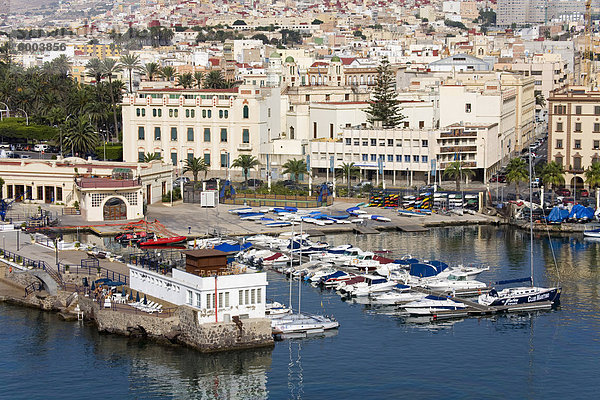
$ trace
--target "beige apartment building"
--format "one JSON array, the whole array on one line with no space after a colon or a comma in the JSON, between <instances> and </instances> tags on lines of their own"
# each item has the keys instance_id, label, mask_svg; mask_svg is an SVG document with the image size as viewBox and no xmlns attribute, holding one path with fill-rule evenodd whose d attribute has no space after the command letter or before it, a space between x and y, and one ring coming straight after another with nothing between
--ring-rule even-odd
<instances>
[{"instance_id":1,"label":"beige apartment building","mask_svg":"<svg viewBox=\"0 0 600 400\"><path fill-rule=\"evenodd\" d=\"M567 85L553 91L548 99L549 111L548 161L554 161L564 166L565 172L565 184L573 188L582 188L584 183L584 171L594 162L600 162L600 92L591 90L583 86L571 86Z\"/></svg>"}]
</instances>

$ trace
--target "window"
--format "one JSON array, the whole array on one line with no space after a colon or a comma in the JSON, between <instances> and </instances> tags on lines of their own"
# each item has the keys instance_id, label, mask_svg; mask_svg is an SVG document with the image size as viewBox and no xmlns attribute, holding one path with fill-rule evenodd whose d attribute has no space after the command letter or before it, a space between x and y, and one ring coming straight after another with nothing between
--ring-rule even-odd
<instances>
[{"instance_id":1,"label":"window","mask_svg":"<svg viewBox=\"0 0 600 400\"><path fill-rule=\"evenodd\" d=\"M227 142L227 130L226 128L222 128L220 132L220 136L221 142Z\"/></svg>"},{"instance_id":2,"label":"window","mask_svg":"<svg viewBox=\"0 0 600 400\"><path fill-rule=\"evenodd\" d=\"M190 116L190 110L188 109L186 109L185 114L186 118L189 118Z\"/></svg>"},{"instance_id":3,"label":"window","mask_svg":"<svg viewBox=\"0 0 600 400\"><path fill-rule=\"evenodd\" d=\"M418 155L414 155L413 158L413 162L418 163L419 161L419 157Z\"/></svg>"},{"instance_id":4,"label":"window","mask_svg":"<svg viewBox=\"0 0 600 400\"><path fill-rule=\"evenodd\" d=\"M219 292L221 293L218 293L218 308L222 308L223 306L223 292Z\"/></svg>"},{"instance_id":5,"label":"window","mask_svg":"<svg viewBox=\"0 0 600 400\"><path fill-rule=\"evenodd\" d=\"M178 115L178 109L174 109L174 117L176 117L177 119Z\"/></svg>"},{"instance_id":6,"label":"window","mask_svg":"<svg viewBox=\"0 0 600 400\"><path fill-rule=\"evenodd\" d=\"M211 133L210 128L204 128L204 142L210 142L211 140Z\"/></svg>"},{"instance_id":7,"label":"window","mask_svg":"<svg viewBox=\"0 0 600 400\"><path fill-rule=\"evenodd\" d=\"M191 111L190 109L191 118L195 118L195 111L193 108ZM176 112L177 114L177 109Z\"/></svg>"},{"instance_id":8,"label":"window","mask_svg":"<svg viewBox=\"0 0 600 400\"><path fill-rule=\"evenodd\" d=\"M563 140L561 139L557 139L556 142L556 149L562 149L563 147Z\"/></svg>"},{"instance_id":9,"label":"window","mask_svg":"<svg viewBox=\"0 0 600 400\"><path fill-rule=\"evenodd\" d=\"M211 118L212 116L212 110L207 110L207 118Z\"/></svg>"},{"instance_id":10,"label":"window","mask_svg":"<svg viewBox=\"0 0 600 400\"><path fill-rule=\"evenodd\" d=\"M593 128L593 132L600 132L600 123L594 123Z\"/></svg>"},{"instance_id":11,"label":"window","mask_svg":"<svg viewBox=\"0 0 600 400\"><path fill-rule=\"evenodd\" d=\"M368 161L368 154L362 154L362 161Z\"/></svg>"},{"instance_id":12,"label":"window","mask_svg":"<svg viewBox=\"0 0 600 400\"><path fill-rule=\"evenodd\" d=\"M396 139L396 146L398 147L402 147L402 140L400 139Z\"/></svg>"},{"instance_id":13,"label":"window","mask_svg":"<svg viewBox=\"0 0 600 400\"><path fill-rule=\"evenodd\" d=\"M206 118L207 114L207 110L203 109L202 112L202 118Z\"/></svg>"},{"instance_id":14,"label":"window","mask_svg":"<svg viewBox=\"0 0 600 400\"><path fill-rule=\"evenodd\" d=\"M600 115L600 106L594 106L594 114L596 115Z\"/></svg>"},{"instance_id":15,"label":"window","mask_svg":"<svg viewBox=\"0 0 600 400\"><path fill-rule=\"evenodd\" d=\"M224 110L224 118L226 119L228 118L228 114L229 114L228 110Z\"/></svg>"},{"instance_id":16,"label":"window","mask_svg":"<svg viewBox=\"0 0 600 400\"><path fill-rule=\"evenodd\" d=\"M206 308L209 309L214 309L215 305L214 303L215 301L215 295L210 293L207 293L206 296Z\"/></svg>"},{"instance_id":17,"label":"window","mask_svg":"<svg viewBox=\"0 0 600 400\"><path fill-rule=\"evenodd\" d=\"M388 139L387 142L387 146L389 147L393 147L394 143L394 140L392 139Z\"/></svg>"},{"instance_id":18,"label":"window","mask_svg":"<svg viewBox=\"0 0 600 400\"><path fill-rule=\"evenodd\" d=\"M393 155L387 155L387 161L389 162L393 162L394 158Z\"/></svg>"},{"instance_id":19,"label":"window","mask_svg":"<svg viewBox=\"0 0 600 400\"><path fill-rule=\"evenodd\" d=\"M171 127L171 141L176 141L177 139L177 128L175 127Z\"/></svg>"},{"instance_id":20,"label":"window","mask_svg":"<svg viewBox=\"0 0 600 400\"><path fill-rule=\"evenodd\" d=\"M153 109L152 111L153 113L153 117L156 117L157 115L157 109Z\"/></svg>"},{"instance_id":21,"label":"window","mask_svg":"<svg viewBox=\"0 0 600 400\"><path fill-rule=\"evenodd\" d=\"M191 161L194 157L194 153L192 152L188 152L187 155L187 160Z\"/></svg>"},{"instance_id":22,"label":"window","mask_svg":"<svg viewBox=\"0 0 600 400\"><path fill-rule=\"evenodd\" d=\"M222 119L224 114L223 111L224 110L219 110L219 118L221 118Z\"/></svg>"},{"instance_id":23,"label":"window","mask_svg":"<svg viewBox=\"0 0 600 400\"><path fill-rule=\"evenodd\" d=\"M196 307L201 308L201 295L200 293L196 293Z\"/></svg>"},{"instance_id":24,"label":"window","mask_svg":"<svg viewBox=\"0 0 600 400\"><path fill-rule=\"evenodd\" d=\"M193 294L191 290L187 290L187 304L192 305L193 303Z\"/></svg>"},{"instance_id":25,"label":"window","mask_svg":"<svg viewBox=\"0 0 600 400\"><path fill-rule=\"evenodd\" d=\"M423 129L425 124L424 125L424 121L419 121L419 129Z\"/></svg>"},{"instance_id":26,"label":"window","mask_svg":"<svg viewBox=\"0 0 600 400\"><path fill-rule=\"evenodd\" d=\"M158 117L162 117L162 109L158 109Z\"/></svg>"},{"instance_id":27,"label":"window","mask_svg":"<svg viewBox=\"0 0 600 400\"><path fill-rule=\"evenodd\" d=\"M250 142L250 138L249 129L243 129L242 132L242 143L248 143Z\"/></svg>"},{"instance_id":28,"label":"window","mask_svg":"<svg viewBox=\"0 0 600 400\"><path fill-rule=\"evenodd\" d=\"M349 101L350 100L350 96L349 94L345 94L344 97L345 101Z\"/></svg>"},{"instance_id":29,"label":"window","mask_svg":"<svg viewBox=\"0 0 600 400\"><path fill-rule=\"evenodd\" d=\"M405 162L409 163L410 161L410 155L404 155L404 162Z\"/></svg>"},{"instance_id":30,"label":"window","mask_svg":"<svg viewBox=\"0 0 600 400\"><path fill-rule=\"evenodd\" d=\"M171 159L172 165L176 166L177 164L177 154L176 152L172 152L171 155Z\"/></svg>"},{"instance_id":31,"label":"window","mask_svg":"<svg viewBox=\"0 0 600 400\"><path fill-rule=\"evenodd\" d=\"M223 307L228 307L230 306L229 299L229 292L225 292L224 295L224 302Z\"/></svg>"},{"instance_id":32,"label":"window","mask_svg":"<svg viewBox=\"0 0 600 400\"><path fill-rule=\"evenodd\" d=\"M138 154L138 162L142 162L144 161L145 153L143 151L139 151ZM38 188L39 190L39 187Z\"/></svg>"},{"instance_id":33,"label":"window","mask_svg":"<svg viewBox=\"0 0 600 400\"><path fill-rule=\"evenodd\" d=\"M145 117L145 109L143 108L142 107L141 112L142 117Z\"/></svg>"},{"instance_id":34,"label":"window","mask_svg":"<svg viewBox=\"0 0 600 400\"><path fill-rule=\"evenodd\" d=\"M600 140L594 140L593 143L593 149L596 150L600 149Z\"/></svg>"},{"instance_id":35,"label":"window","mask_svg":"<svg viewBox=\"0 0 600 400\"><path fill-rule=\"evenodd\" d=\"M310 96L311 95L307 94L305 96L305 101L308 102L310 101Z\"/></svg>"},{"instance_id":36,"label":"window","mask_svg":"<svg viewBox=\"0 0 600 400\"><path fill-rule=\"evenodd\" d=\"M370 144L371 146L375 146L377 145L376 140L377 139L370 139Z\"/></svg>"},{"instance_id":37,"label":"window","mask_svg":"<svg viewBox=\"0 0 600 400\"><path fill-rule=\"evenodd\" d=\"M581 149L581 140L576 139L575 141L574 139L574 149Z\"/></svg>"},{"instance_id":38,"label":"window","mask_svg":"<svg viewBox=\"0 0 600 400\"><path fill-rule=\"evenodd\" d=\"M556 132L563 132L563 123L561 122L557 122L556 127Z\"/></svg>"},{"instance_id":39,"label":"window","mask_svg":"<svg viewBox=\"0 0 600 400\"><path fill-rule=\"evenodd\" d=\"M465 111L466 113L470 113L472 108L471 105L471 103L466 103L465 106Z\"/></svg>"},{"instance_id":40,"label":"window","mask_svg":"<svg viewBox=\"0 0 600 400\"><path fill-rule=\"evenodd\" d=\"M581 115L582 113L582 106L579 105L575 107L575 114L577 115Z\"/></svg>"},{"instance_id":41,"label":"window","mask_svg":"<svg viewBox=\"0 0 600 400\"><path fill-rule=\"evenodd\" d=\"M223 168L227 168L228 166L228 153L221 153L220 158L220 166Z\"/></svg>"},{"instance_id":42,"label":"window","mask_svg":"<svg viewBox=\"0 0 600 400\"><path fill-rule=\"evenodd\" d=\"M161 128L159 127L155 127L154 130L154 140L161 140Z\"/></svg>"},{"instance_id":43,"label":"window","mask_svg":"<svg viewBox=\"0 0 600 400\"><path fill-rule=\"evenodd\" d=\"M352 142L351 138L346 138L345 140L345 144L349 146L353 143Z\"/></svg>"},{"instance_id":44,"label":"window","mask_svg":"<svg viewBox=\"0 0 600 400\"><path fill-rule=\"evenodd\" d=\"M143 126L139 126L141 127L138 127L138 140L144 140L145 138L145 128Z\"/></svg>"},{"instance_id":45,"label":"window","mask_svg":"<svg viewBox=\"0 0 600 400\"><path fill-rule=\"evenodd\" d=\"M359 139L354 139L353 141L353 145L355 146L359 146L360 144L360 143Z\"/></svg>"},{"instance_id":46,"label":"window","mask_svg":"<svg viewBox=\"0 0 600 400\"><path fill-rule=\"evenodd\" d=\"M139 117L140 117L141 113L141 112L140 108L136 108L136 116Z\"/></svg>"},{"instance_id":47,"label":"window","mask_svg":"<svg viewBox=\"0 0 600 400\"><path fill-rule=\"evenodd\" d=\"M428 161L428 156L423 155L422 157L421 155L421 162L423 163L427 163Z\"/></svg>"},{"instance_id":48,"label":"window","mask_svg":"<svg viewBox=\"0 0 600 400\"><path fill-rule=\"evenodd\" d=\"M292 126L290 126L289 131L289 138L291 139L295 139L295 128Z\"/></svg>"},{"instance_id":49,"label":"window","mask_svg":"<svg viewBox=\"0 0 600 400\"><path fill-rule=\"evenodd\" d=\"M249 290L245 290L244 296L245 300L245 305L250 304L249 297Z\"/></svg>"},{"instance_id":50,"label":"window","mask_svg":"<svg viewBox=\"0 0 600 400\"><path fill-rule=\"evenodd\" d=\"M268 116L270 119L271 115L271 108L268 108Z\"/></svg>"},{"instance_id":51,"label":"window","mask_svg":"<svg viewBox=\"0 0 600 400\"><path fill-rule=\"evenodd\" d=\"M243 292L244 292L243 290L239 290L238 293L239 297L238 301L238 305L244 305L243 298Z\"/></svg>"},{"instance_id":52,"label":"window","mask_svg":"<svg viewBox=\"0 0 600 400\"><path fill-rule=\"evenodd\" d=\"M556 156L555 158L555 162L559 165L563 165L563 157L561 156Z\"/></svg>"},{"instance_id":53,"label":"window","mask_svg":"<svg viewBox=\"0 0 600 400\"><path fill-rule=\"evenodd\" d=\"M368 139L364 139L362 142L362 146L368 146Z\"/></svg>"},{"instance_id":54,"label":"window","mask_svg":"<svg viewBox=\"0 0 600 400\"><path fill-rule=\"evenodd\" d=\"M173 117L173 109L169 109L169 117Z\"/></svg>"},{"instance_id":55,"label":"window","mask_svg":"<svg viewBox=\"0 0 600 400\"><path fill-rule=\"evenodd\" d=\"M256 291L257 304L261 304L262 302L262 292L261 288L257 288Z\"/></svg>"},{"instance_id":56,"label":"window","mask_svg":"<svg viewBox=\"0 0 600 400\"><path fill-rule=\"evenodd\" d=\"M370 160L372 161L376 161L377 159L375 154L371 154L370 156Z\"/></svg>"},{"instance_id":57,"label":"window","mask_svg":"<svg viewBox=\"0 0 600 400\"><path fill-rule=\"evenodd\" d=\"M243 117L244 119L248 119L249 117L249 109L248 105L244 105L243 110ZM270 115L270 108L269 110L269 117Z\"/></svg>"},{"instance_id":58,"label":"window","mask_svg":"<svg viewBox=\"0 0 600 400\"><path fill-rule=\"evenodd\" d=\"M574 131L577 132L581 132L581 124L580 122L576 122L575 124L575 128Z\"/></svg>"},{"instance_id":59,"label":"window","mask_svg":"<svg viewBox=\"0 0 600 400\"><path fill-rule=\"evenodd\" d=\"M204 160L207 166L210 166L211 157L210 153L204 153Z\"/></svg>"},{"instance_id":60,"label":"window","mask_svg":"<svg viewBox=\"0 0 600 400\"><path fill-rule=\"evenodd\" d=\"M573 169L577 170L581 170L582 169L581 162L581 157L574 157L573 160Z\"/></svg>"},{"instance_id":61,"label":"window","mask_svg":"<svg viewBox=\"0 0 600 400\"><path fill-rule=\"evenodd\" d=\"M400 155L396 155L396 162L401 162L402 160L402 156Z\"/></svg>"},{"instance_id":62,"label":"window","mask_svg":"<svg viewBox=\"0 0 600 400\"><path fill-rule=\"evenodd\" d=\"M250 303L252 304L256 304L256 291L255 289L251 289L251 296Z\"/></svg>"},{"instance_id":63,"label":"window","mask_svg":"<svg viewBox=\"0 0 600 400\"><path fill-rule=\"evenodd\" d=\"M330 94L326 94L325 97L325 101L330 101Z\"/></svg>"},{"instance_id":64,"label":"window","mask_svg":"<svg viewBox=\"0 0 600 400\"><path fill-rule=\"evenodd\" d=\"M188 127L187 130L187 141L194 141L194 129L190 127Z\"/></svg>"}]
</instances>

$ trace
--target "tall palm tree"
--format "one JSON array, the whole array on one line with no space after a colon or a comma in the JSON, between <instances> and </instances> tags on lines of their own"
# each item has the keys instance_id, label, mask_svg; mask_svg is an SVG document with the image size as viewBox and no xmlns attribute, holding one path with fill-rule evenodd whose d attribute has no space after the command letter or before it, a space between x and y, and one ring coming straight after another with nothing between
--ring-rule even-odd
<instances>
[{"instance_id":1,"label":"tall palm tree","mask_svg":"<svg viewBox=\"0 0 600 400\"><path fill-rule=\"evenodd\" d=\"M596 187L600 186L600 162L593 162L584 173L586 182L587 182L591 191Z\"/></svg>"},{"instance_id":2,"label":"tall palm tree","mask_svg":"<svg viewBox=\"0 0 600 400\"><path fill-rule=\"evenodd\" d=\"M462 162L458 160L450 163L445 169L443 173L443 177L448 177L455 180L456 184L456 191L460 191L460 186L462 177L474 176L474 172L470 169L466 169L462 167Z\"/></svg>"},{"instance_id":3,"label":"tall palm tree","mask_svg":"<svg viewBox=\"0 0 600 400\"><path fill-rule=\"evenodd\" d=\"M233 161L231 168L241 168L243 171L246 188L247 186L249 170L259 165L260 163L256 157L249 155L241 155Z\"/></svg>"},{"instance_id":4,"label":"tall palm tree","mask_svg":"<svg viewBox=\"0 0 600 400\"><path fill-rule=\"evenodd\" d=\"M126 54L128 55L123 55L120 59L120 64L121 68L128 70L129 84L129 92L133 94L133 82L132 84L133 76L133 71L138 71L140 68L140 60L138 55Z\"/></svg>"},{"instance_id":5,"label":"tall palm tree","mask_svg":"<svg viewBox=\"0 0 600 400\"><path fill-rule=\"evenodd\" d=\"M100 59L96 58L91 58L86 65L87 76L94 78L96 84L97 84L101 81L103 74L103 67L102 62Z\"/></svg>"},{"instance_id":6,"label":"tall palm tree","mask_svg":"<svg viewBox=\"0 0 600 400\"><path fill-rule=\"evenodd\" d=\"M156 63L152 62L145 64L144 71L145 75L148 77L149 81L153 81L153 78L158 75L160 75L160 66Z\"/></svg>"},{"instance_id":7,"label":"tall palm tree","mask_svg":"<svg viewBox=\"0 0 600 400\"><path fill-rule=\"evenodd\" d=\"M286 163L282 165L284 174L288 174L292 175L296 183L298 183L300 173L301 174L307 173L307 166L304 160L290 159Z\"/></svg>"},{"instance_id":8,"label":"tall palm tree","mask_svg":"<svg viewBox=\"0 0 600 400\"><path fill-rule=\"evenodd\" d=\"M175 68L170 66L166 66L161 69L160 73L163 78L167 81L172 81L175 76L176 78L177 74Z\"/></svg>"},{"instance_id":9,"label":"tall palm tree","mask_svg":"<svg viewBox=\"0 0 600 400\"><path fill-rule=\"evenodd\" d=\"M347 184L348 196L350 196L350 183L352 177L356 177L360 175L360 168L356 167L354 162L346 163L344 162L336 172L338 176L342 177L343 179L347 180Z\"/></svg>"},{"instance_id":10,"label":"tall palm tree","mask_svg":"<svg viewBox=\"0 0 600 400\"><path fill-rule=\"evenodd\" d=\"M193 86L194 79L192 74L190 73L185 73L183 74L178 76L177 79L177 86L181 86L185 89L190 88Z\"/></svg>"},{"instance_id":11,"label":"tall palm tree","mask_svg":"<svg viewBox=\"0 0 600 400\"><path fill-rule=\"evenodd\" d=\"M159 153L149 153L151 152L144 154L144 158L143 162L147 163L153 161L157 160L161 160L162 158Z\"/></svg>"},{"instance_id":12,"label":"tall palm tree","mask_svg":"<svg viewBox=\"0 0 600 400\"><path fill-rule=\"evenodd\" d=\"M213 70L206 75L204 79L204 89L218 89L225 88L227 85L222 73L220 70Z\"/></svg>"},{"instance_id":13,"label":"tall palm tree","mask_svg":"<svg viewBox=\"0 0 600 400\"><path fill-rule=\"evenodd\" d=\"M565 182L564 175L564 169L562 165L553 161L546 164L542 170L541 177L545 185L552 185L553 189L559 185L561 185ZM553 190L552 197L554 204L554 198L555 194Z\"/></svg>"},{"instance_id":14,"label":"tall palm tree","mask_svg":"<svg viewBox=\"0 0 600 400\"><path fill-rule=\"evenodd\" d=\"M509 163L506 168L506 180L509 184L514 183L517 198L520 198L519 189L519 182L527 182L529 178L528 168L527 164L523 159L519 158L513 158Z\"/></svg>"},{"instance_id":15,"label":"tall palm tree","mask_svg":"<svg viewBox=\"0 0 600 400\"><path fill-rule=\"evenodd\" d=\"M71 149L73 155L79 154L79 155L84 156L95 148L98 143L98 136L88 117L84 115L79 115L69 126L67 132L67 136L65 139L66 146Z\"/></svg>"},{"instance_id":16,"label":"tall palm tree","mask_svg":"<svg viewBox=\"0 0 600 400\"><path fill-rule=\"evenodd\" d=\"M193 157L185 160L183 171L184 175L187 172L191 172L194 179L194 183L198 181L198 172L204 172L206 177L208 170L208 166L203 158L197 157L199 158Z\"/></svg>"},{"instance_id":17,"label":"tall palm tree","mask_svg":"<svg viewBox=\"0 0 600 400\"><path fill-rule=\"evenodd\" d=\"M194 72L194 79L195 85L198 89L202 88L202 85L204 80L204 76L203 72L199 71L195 71L197 72Z\"/></svg>"},{"instance_id":18,"label":"tall palm tree","mask_svg":"<svg viewBox=\"0 0 600 400\"><path fill-rule=\"evenodd\" d=\"M112 79L113 75L117 73L122 71L122 67L119 65L118 61L114 59L106 58L102 63L102 76L108 78L109 84L110 94L113 113L114 125L115 137L119 136L118 135L118 123L116 109L116 105L114 93L112 89Z\"/></svg>"}]
</instances>

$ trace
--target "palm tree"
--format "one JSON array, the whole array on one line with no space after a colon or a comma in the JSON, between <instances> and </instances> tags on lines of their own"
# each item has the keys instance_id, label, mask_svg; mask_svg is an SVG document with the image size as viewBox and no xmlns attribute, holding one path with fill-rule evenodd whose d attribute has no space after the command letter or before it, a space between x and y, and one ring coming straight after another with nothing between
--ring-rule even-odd
<instances>
[{"instance_id":1,"label":"palm tree","mask_svg":"<svg viewBox=\"0 0 600 400\"><path fill-rule=\"evenodd\" d=\"M133 89L132 83L133 75L132 76L133 71L138 71L140 68L140 60L138 55L126 54L128 55L123 55L120 59L120 64L121 68L128 70L129 84L129 92L132 93Z\"/></svg>"},{"instance_id":2,"label":"palm tree","mask_svg":"<svg viewBox=\"0 0 600 400\"><path fill-rule=\"evenodd\" d=\"M153 161L158 160L162 160L162 158L159 153L149 153L151 152L144 154L144 158L143 162L147 163Z\"/></svg>"},{"instance_id":3,"label":"palm tree","mask_svg":"<svg viewBox=\"0 0 600 400\"><path fill-rule=\"evenodd\" d=\"M0 178L0 198L4 198L3 193L3 187L5 183L4 179L1 176Z\"/></svg>"},{"instance_id":4,"label":"palm tree","mask_svg":"<svg viewBox=\"0 0 600 400\"><path fill-rule=\"evenodd\" d=\"M289 174L293 176L296 183L298 183L300 173L301 174L307 173L307 166L304 160L291 159L286 162L283 166L283 174Z\"/></svg>"},{"instance_id":5,"label":"palm tree","mask_svg":"<svg viewBox=\"0 0 600 400\"><path fill-rule=\"evenodd\" d=\"M190 73L185 73L183 74L178 76L177 79L177 86L181 86L185 89L190 88L193 86L194 79L192 74Z\"/></svg>"},{"instance_id":6,"label":"palm tree","mask_svg":"<svg viewBox=\"0 0 600 400\"><path fill-rule=\"evenodd\" d=\"M204 74L200 71L196 71L193 76L195 84L198 89L202 88L202 84L204 80Z\"/></svg>"},{"instance_id":7,"label":"palm tree","mask_svg":"<svg viewBox=\"0 0 600 400\"><path fill-rule=\"evenodd\" d=\"M460 185L462 177L464 176L466 177L475 175L471 169L463 169L461 161L457 160L450 163L444 170L443 175L445 177L447 176L455 180L456 184L456 190L460 192Z\"/></svg>"},{"instance_id":8,"label":"palm tree","mask_svg":"<svg viewBox=\"0 0 600 400\"><path fill-rule=\"evenodd\" d=\"M98 136L88 117L84 115L80 115L69 127L67 130L67 136L65 139L66 146L71 149L73 155L79 154L83 156L93 150L98 145Z\"/></svg>"},{"instance_id":9,"label":"palm tree","mask_svg":"<svg viewBox=\"0 0 600 400\"><path fill-rule=\"evenodd\" d=\"M350 196L350 183L352 177L356 177L360 175L360 168L356 167L354 162L347 163L343 162L337 172L338 175L347 180L347 184L348 196Z\"/></svg>"},{"instance_id":10,"label":"palm tree","mask_svg":"<svg viewBox=\"0 0 600 400\"><path fill-rule=\"evenodd\" d=\"M145 75L148 77L149 81L153 81L154 76L159 75L160 75L160 68L158 64L153 62L152 62L145 64L144 71Z\"/></svg>"},{"instance_id":11,"label":"palm tree","mask_svg":"<svg viewBox=\"0 0 600 400\"><path fill-rule=\"evenodd\" d=\"M509 184L514 183L517 198L520 198L519 191L519 182L527 182L529 178L528 168L526 163L523 159L519 158L513 158L509 163L506 168L506 180Z\"/></svg>"},{"instance_id":12,"label":"palm tree","mask_svg":"<svg viewBox=\"0 0 600 400\"><path fill-rule=\"evenodd\" d=\"M208 166L203 158L197 157L199 158L193 157L185 160L185 164L183 169L183 173L192 172L193 177L195 182L199 181L198 180L198 172L204 172L206 177L208 170Z\"/></svg>"},{"instance_id":13,"label":"palm tree","mask_svg":"<svg viewBox=\"0 0 600 400\"><path fill-rule=\"evenodd\" d=\"M565 180L564 177L564 169L562 165L553 161L546 164L543 169L541 175L542 181L547 185L552 185L554 190L555 186L563 184ZM554 204L554 198L555 194L553 189L552 198Z\"/></svg>"},{"instance_id":14,"label":"palm tree","mask_svg":"<svg viewBox=\"0 0 600 400\"><path fill-rule=\"evenodd\" d=\"M102 62L100 59L96 58L91 58L86 65L87 75L89 77L90 77L94 78L96 84L97 84L101 81L103 74L103 67Z\"/></svg>"},{"instance_id":15,"label":"palm tree","mask_svg":"<svg viewBox=\"0 0 600 400\"><path fill-rule=\"evenodd\" d=\"M213 70L206 75L204 79L204 89L217 89L226 88L227 84L220 70Z\"/></svg>"},{"instance_id":16,"label":"palm tree","mask_svg":"<svg viewBox=\"0 0 600 400\"><path fill-rule=\"evenodd\" d=\"M231 165L232 168L241 168L243 171L245 182L245 186L247 187L248 178L249 170L259 165L260 163L256 157L249 155L241 155L235 159Z\"/></svg>"},{"instance_id":17,"label":"palm tree","mask_svg":"<svg viewBox=\"0 0 600 400\"><path fill-rule=\"evenodd\" d=\"M112 89L112 79L113 75L123 70L119 64L118 61L114 59L106 58L102 63L102 76L108 78L109 82L110 94L113 113L114 123L115 136L118 136L118 123L116 109L116 105L114 93Z\"/></svg>"},{"instance_id":18,"label":"palm tree","mask_svg":"<svg viewBox=\"0 0 600 400\"><path fill-rule=\"evenodd\" d=\"M177 76L176 69L170 66L165 66L167 67L162 68L160 72L161 76L166 80L168 81L172 81L175 76Z\"/></svg>"},{"instance_id":19,"label":"palm tree","mask_svg":"<svg viewBox=\"0 0 600 400\"><path fill-rule=\"evenodd\" d=\"M593 162L584 173L586 182L587 182L591 191L596 187L600 186L600 162Z\"/></svg>"}]
</instances>

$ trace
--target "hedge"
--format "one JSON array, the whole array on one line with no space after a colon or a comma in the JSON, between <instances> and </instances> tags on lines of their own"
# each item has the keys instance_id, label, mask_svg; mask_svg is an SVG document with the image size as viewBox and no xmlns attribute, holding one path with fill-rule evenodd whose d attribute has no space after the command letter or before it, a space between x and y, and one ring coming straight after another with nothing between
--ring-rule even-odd
<instances>
[{"instance_id":1,"label":"hedge","mask_svg":"<svg viewBox=\"0 0 600 400\"><path fill-rule=\"evenodd\" d=\"M123 157L123 146L120 144L116 145L110 144L106 144L106 159L113 161L122 161ZM95 151L96 157L100 160L104 160L104 147L105 146L101 145L96 147Z\"/></svg>"},{"instance_id":2,"label":"hedge","mask_svg":"<svg viewBox=\"0 0 600 400\"><path fill-rule=\"evenodd\" d=\"M0 135L3 139L3 141L10 141L10 139L19 139L19 141L37 141L50 140L58 136L58 129L56 128L43 125L37 125L31 124L27 126L24 118L8 118L0 122Z\"/></svg>"}]
</instances>

